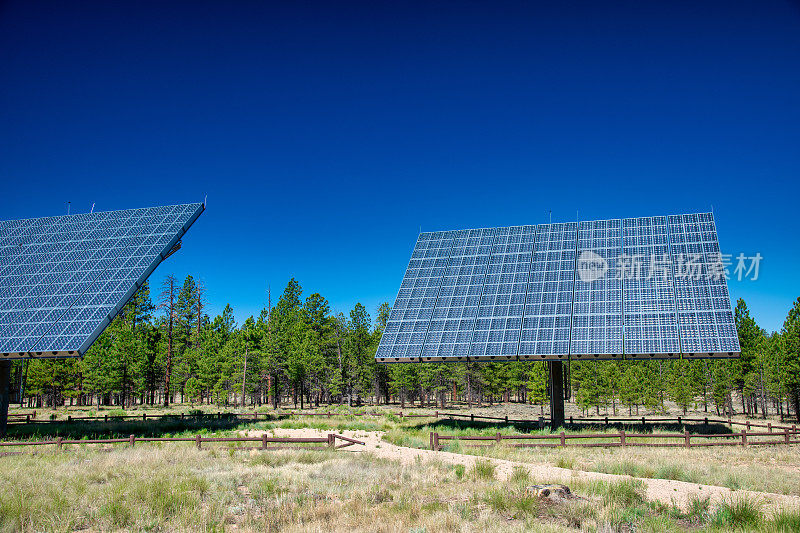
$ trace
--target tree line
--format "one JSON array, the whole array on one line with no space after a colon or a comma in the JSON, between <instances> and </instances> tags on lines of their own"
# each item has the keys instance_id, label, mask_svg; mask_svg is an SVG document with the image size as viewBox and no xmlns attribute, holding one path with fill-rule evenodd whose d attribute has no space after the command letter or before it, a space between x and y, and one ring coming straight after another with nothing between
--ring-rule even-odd
<instances>
[{"instance_id":1,"label":"tree line","mask_svg":"<svg viewBox=\"0 0 800 533\"><path fill-rule=\"evenodd\" d=\"M18 401L31 407L73 405L164 405L174 402L245 407L286 404L302 407L339 403L354 405L366 403L446 407L450 401L478 405L513 401L538 405L542 415L549 400L549 372L545 362L434 363L378 365L373 358L391 310L387 302L375 309L375 320L360 302L347 314L333 313L327 300L317 292L304 297L299 281L291 279L273 307L271 299L259 315L237 324L230 304L212 319L206 312L204 288L189 275L181 285L173 276L167 276L154 303L149 284L144 284L81 359L16 361L12 380ZM569 363L565 376L565 393L586 413L663 412L669 400L684 410L700 409L721 414L798 416L800 412L800 297L789 312L780 332L769 333L755 323L743 299L736 302L735 315L742 356L733 360L591 361Z\"/></svg>"}]
</instances>

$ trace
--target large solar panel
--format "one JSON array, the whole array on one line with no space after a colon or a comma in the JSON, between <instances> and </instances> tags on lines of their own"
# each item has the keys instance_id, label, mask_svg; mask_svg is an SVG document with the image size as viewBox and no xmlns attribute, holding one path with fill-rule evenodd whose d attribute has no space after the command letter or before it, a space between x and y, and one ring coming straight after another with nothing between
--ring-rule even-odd
<instances>
[{"instance_id":1,"label":"large solar panel","mask_svg":"<svg viewBox=\"0 0 800 533\"><path fill-rule=\"evenodd\" d=\"M688 357L736 357L739 347L712 214L696 214L548 224L426 233L420 234L375 358L380 362L492 360L645 359ZM703 277L683 276L682 255L692 256Z\"/></svg>"},{"instance_id":2,"label":"large solar panel","mask_svg":"<svg viewBox=\"0 0 800 533\"><path fill-rule=\"evenodd\" d=\"M578 229L577 262L573 309L570 354L577 359L589 358L600 359L621 359L623 338L622 299L622 281L619 263L622 259L622 236L620 220L581 221Z\"/></svg>"},{"instance_id":3,"label":"large solar panel","mask_svg":"<svg viewBox=\"0 0 800 533\"><path fill-rule=\"evenodd\" d=\"M203 203L72 215L22 220L0 221L0 356L7 358L40 357L76 357L82 355L179 240L204 209Z\"/></svg>"},{"instance_id":4,"label":"large solar panel","mask_svg":"<svg viewBox=\"0 0 800 533\"><path fill-rule=\"evenodd\" d=\"M738 352L740 348L724 275L724 269L712 213L669 216L669 229L676 297L678 325L682 352L694 357L701 356L725 355L729 352Z\"/></svg>"},{"instance_id":5,"label":"large solar panel","mask_svg":"<svg viewBox=\"0 0 800 533\"><path fill-rule=\"evenodd\" d=\"M569 353L569 344L575 269L576 249L576 222L537 225L534 248L521 333L521 340L518 354L521 359L554 360L566 359Z\"/></svg>"}]
</instances>

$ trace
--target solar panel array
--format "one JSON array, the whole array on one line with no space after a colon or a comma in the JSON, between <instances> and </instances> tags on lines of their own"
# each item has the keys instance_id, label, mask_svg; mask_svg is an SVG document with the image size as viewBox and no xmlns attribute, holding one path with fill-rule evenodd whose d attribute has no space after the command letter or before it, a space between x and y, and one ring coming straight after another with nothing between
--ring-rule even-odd
<instances>
[{"instance_id":1,"label":"solar panel array","mask_svg":"<svg viewBox=\"0 0 800 533\"><path fill-rule=\"evenodd\" d=\"M0 356L7 358L40 357L74 357L82 355L179 240L204 209L203 204L180 205L19 220L0 221Z\"/></svg>"},{"instance_id":2,"label":"solar panel array","mask_svg":"<svg viewBox=\"0 0 800 533\"><path fill-rule=\"evenodd\" d=\"M740 350L712 213L591 221L424 233L420 234L376 355L378 362L497 360L646 359L689 357L737 357Z\"/></svg>"}]
</instances>

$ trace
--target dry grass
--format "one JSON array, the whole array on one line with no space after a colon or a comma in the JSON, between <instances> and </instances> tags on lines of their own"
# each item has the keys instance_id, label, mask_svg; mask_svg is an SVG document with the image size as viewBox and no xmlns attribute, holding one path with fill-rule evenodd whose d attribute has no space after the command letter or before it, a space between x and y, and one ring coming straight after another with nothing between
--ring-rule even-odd
<instances>
[{"instance_id":1,"label":"dry grass","mask_svg":"<svg viewBox=\"0 0 800 533\"><path fill-rule=\"evenodd\" d=\"M576 481L571 487L577 498L556 503L535 498L526 489L530 481L525 469L517 469L506 482L497 481L492 463L480 460L471 468L446 464L436 459L403 464L364 453L349 453L326 450L240 451L221 446L200 451L189 445L152 445L129 448L123 445L106 452L78 447L61 452L1 457L0 476L0 531L150 530L215 531L235 528L245 531L325 531L434 532L457 531L726 531L740 524L756 530L795 531L800 521L800 513L787 510L770 519L764 517L759 502L733 499L713 508L705 501L694 502L688 511L646 501L640 482L630 480L617 483Z\"/></svg>"},{"instance_id":2,"label":"dry grass","mask_svg":"<svg viewBox=\"0 0 800 533\"><path fill-rule=\"evenodd\" d=\"M580 498L559 503L545 502L531 496L526 489L527 477L521 473L506 483L497 482L487 461L470 472L435 460L405 465L363 454L323 451L236 451L220 448L199 451L187 445L126 448L121 446L109 452L76 449L60 453L3 457L0 472L0 529L10 531L139 530L173 530L216 531L235 527L245 531L380 531L393 532L601 530L615 524L641 525L657 519L680 530L680 522L642 500L636 487L612 484L599 484L576 487Z\"/></svg>"},{"instance_id":3,"label":"dry grass","mask_svg":"<svg viewBox=\"0 0 800 533\"><path fill-rule=\"evenodd\" d=\"M667 479L727 487L736 490L748 490L800 496L800 447L787 447L783 446L742 448L738 447L684 449L680 448L576 448L518 449L503 446L477 449L464 448L465 452L523 462L538 463L579 470L629 475L634 477Z\"/></svg>"}]
</instances>

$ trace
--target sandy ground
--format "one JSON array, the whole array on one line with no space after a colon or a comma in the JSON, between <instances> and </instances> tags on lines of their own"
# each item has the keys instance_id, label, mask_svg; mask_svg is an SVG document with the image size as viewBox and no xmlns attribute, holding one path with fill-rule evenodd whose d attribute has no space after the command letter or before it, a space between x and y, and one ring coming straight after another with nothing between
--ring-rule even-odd
<instances>
[{"instance_id":1,"label":"sandy ground","mask_svg":"<svg viewBox=\"0 0 800 533\"><path fill-rule=\"evenodd\" d=\"M541 465L448 452L439 452L398 446L382 441L383 432L343 431L338 434L365 442L364 446L356 445L342 448L342 452L355 453L371 453L379 457L397 461L403 464L411 464L420 460L436 460L454 464L462 464L469 470L477 460L489 460L495 465L497 479L502 482L510 477L515 467L522 467L528 470L533 481L541 483L561 483L569 486L571 480L595 480L616 481L631 477L602 473L573 470L546 465ZM646 496L648 500L672 504L686 509L690 497L710 498L712 503L722 500L745 496L759 499L763 502L766 511L789 507L794 508L800 507L800 497L771 493L739 490L735 491L725 487L659 479L635 478L640 480L646 488ZM313 429L286 429L276 428L267 433L273 436L280 437L324 437L331 432ZM260 436L263 431L247 431L247 436Z\"/></svg>"}]
</instances>

